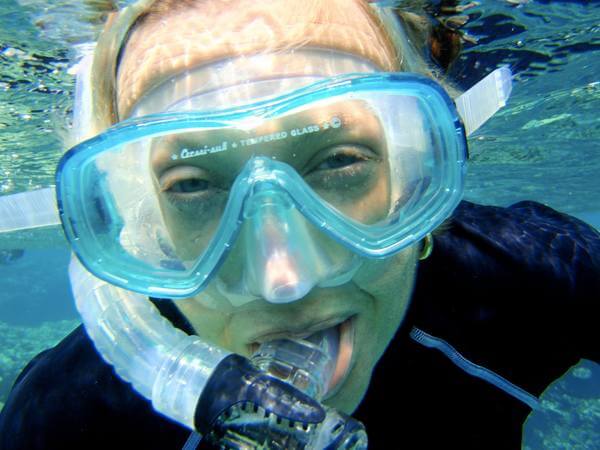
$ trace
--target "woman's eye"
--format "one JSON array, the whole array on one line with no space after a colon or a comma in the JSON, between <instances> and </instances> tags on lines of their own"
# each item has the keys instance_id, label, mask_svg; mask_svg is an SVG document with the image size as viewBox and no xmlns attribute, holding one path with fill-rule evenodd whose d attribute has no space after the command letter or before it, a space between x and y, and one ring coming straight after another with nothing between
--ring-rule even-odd
<instances>
[{"instance_id":1,"label":"woman's eye","mask_svg":"<svg viewBox=\"0 0 600 450\"><path fill-rule=\"evenodd\" d=\"M350 166L356 163L361 162L367 159L355 154L341 153L337 153L330 156L318 165L315 169L318 170L330 170L339 169Z\"/></svg>"},{"instance_id":2,"label":"woman's eye","mask_svg":"<svg viewBox=\"0 0 600 450\"><path fill-rule=\"evenodd\" d=\"M336 146L319 153L315 159L314 157L315 162L312 166L312 171L316 172L323 171L340 171L342 172L355 169L365 162L376 159L376 154L370 149L361 145L349 145Z\"/></svg>"},{"instance_id":3,"label":"woman's eye","mask_svg":"<svg viewBox=\"0 0 600 450\"><path fill-rule=\"evenodd\" d=\"M314 189L324 195L324 192L335 192L349 195L350 190L363 186L371 181L378 170L380 158L377 153L366 146L348 144L330 148L318 153L308 165L308 169L304 174L305 181Z\"/></svg>"},{"instance_id":4,"label":"woman's eye","mask_svg":"<svg viewBox=\"0 0 600 450\"><path fill-rule=\"evenodd\" d=\"M185 214L181 218L196 218L205 215L209 215L216 211L221 210L226 202L227 198L227 191L223 189L218 179L213 176L209 171L197 167L189 166L182 166L169 169L161 175L159 180L160 190L167 202L181 214Z\"/></svg>"},{"instance_id":5,"label":"woman's eye","mask_svg":"<svg viewBox=\"0 0 600 450\"><path fill-rule=\"evenodd\" d=\"M207 190L209 186L209 182L207 180L201 179L192 178L173 182L170 187L165 190L175 193L194 193L203 191Z\"/></svg>"},{"instance_id":6,"label":"woman's eye","mask_svg":"<svg viewBox=\"0 0 600 450\"><path fill-rule=\"evenodd\" d=\"M192 166L178 166L169 169L160 176L159 183L162 191L171 194L199 194L210 190L213 185L211 181L210 173L200 168Z\"/></svg>"}]
</instances>

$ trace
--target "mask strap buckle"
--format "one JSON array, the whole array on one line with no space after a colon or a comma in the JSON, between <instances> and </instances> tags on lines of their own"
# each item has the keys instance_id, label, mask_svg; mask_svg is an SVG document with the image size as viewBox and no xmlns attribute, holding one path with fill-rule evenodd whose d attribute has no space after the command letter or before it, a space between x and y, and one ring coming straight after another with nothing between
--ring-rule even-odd
<instances>
[{"instance_id":1,"label":"mask strap buckle","mask_svg":"<svg viewBox=\"0 0 600 450\"><path fill-rule=\"evenodd\" d=\"M55 188L44 188L38 190L13 194L12 195L0 196L0 233L47 226L60 225L60 220L59 213L56 206Z\"/></svg>"}]
</instances>

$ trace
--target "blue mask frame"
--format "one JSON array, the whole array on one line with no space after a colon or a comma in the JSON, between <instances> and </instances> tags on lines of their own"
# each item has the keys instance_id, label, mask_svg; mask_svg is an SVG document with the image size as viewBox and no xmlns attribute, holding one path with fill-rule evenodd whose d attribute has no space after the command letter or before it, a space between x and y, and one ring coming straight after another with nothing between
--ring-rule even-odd
<instances>
[{"instance_id":1,"label":"blue mask frame","mask_svg":"<svg viewBox=\"0 0 600 450\"><path fill-rule=\"evenodd\" d=\"M465 130L453 102L441 86L431 79L419 75L403 73L386 73L373 75L355 74L331 77L277 98L239 107L209 112L164 113L124 121L101 134L72 148L60 160L56 175L57 202L64 231L76 255L89 272L109 283L147 295L181 298L190 297L204 289L217 272L235 241L244 218L244 203L258 190L270 190L285 198L315 226L341 244L362 257L373 258L388 257L416 243L450 216L462 197L467 155ZM426 101L436 122L437 132L441 139L444 163L439 167L442 183L433 189L411 216L372 225L365 225L349 219L318 197L291 166L262 157L252 157L235 180L218 229L207 248L190 270L172 265L157 266L148 264L127 253L119 243L120 217L109 195L101 195L102 187L97 178L87 175L90 171L84 168L99 155L133 141L179 132L230 127L252 118L277 118L287 112L319 100L350 93L385 92L409 93Z\"/></svg>"}]
</instances>

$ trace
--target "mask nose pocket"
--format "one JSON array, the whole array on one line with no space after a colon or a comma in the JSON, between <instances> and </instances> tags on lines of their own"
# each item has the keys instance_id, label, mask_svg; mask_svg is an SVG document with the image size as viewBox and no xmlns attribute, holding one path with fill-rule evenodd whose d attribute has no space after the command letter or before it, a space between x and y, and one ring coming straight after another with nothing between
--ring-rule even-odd
<instances>
[{"instance_id":1,"label":"mask nose pocket","mask_svg":"<svg viewBox=\"0 0 600 450\"><path fill-rule=\"evenodd\" d=\"M257 189L244 210L245 221L242 233L245 257L245 263L243 271L244 283L250 292L272 303L288 303L302 298L326 275L329 259L325 253L319 250L318 246L309 233L307 221L297 209L287 193L275 190L267 183Z\"/></svg>"}]
</instances>

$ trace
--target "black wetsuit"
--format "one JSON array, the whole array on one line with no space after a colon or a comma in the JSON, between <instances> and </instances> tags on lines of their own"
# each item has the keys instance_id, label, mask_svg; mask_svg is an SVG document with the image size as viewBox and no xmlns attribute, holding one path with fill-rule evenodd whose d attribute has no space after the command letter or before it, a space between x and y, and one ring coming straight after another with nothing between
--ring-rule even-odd
<instances>
[{"instance_id":1,"label":"black wetsuit","mask_svg":"<svg viewBox=\"0 0 600 450\"><path fill-rule=\"evenodd\" d=\"M522 424L530 409L490 384L467 375L436 350L424 348L407 337L412 325L447 341L469 359L492 370L536 396L581 358L599 361L600 235L582 222L530 201L504 208L486 207L463 202L455 212L452 226L436 238L432 256L420 264L412 303L407 317L374 372L367 395L354 416L366 425L372 449L428 448L520 448ZM54 348L38 355L19 376L0 418L0 449L60 449L77 448L180 449L188 438L190 431L154 412L149 402L136 393L100 358L81 326ZM189 325L169 301L160 301L162 313L179 327L191 333Z\"/></svg>"}]
</instances>

